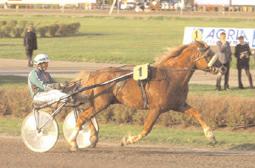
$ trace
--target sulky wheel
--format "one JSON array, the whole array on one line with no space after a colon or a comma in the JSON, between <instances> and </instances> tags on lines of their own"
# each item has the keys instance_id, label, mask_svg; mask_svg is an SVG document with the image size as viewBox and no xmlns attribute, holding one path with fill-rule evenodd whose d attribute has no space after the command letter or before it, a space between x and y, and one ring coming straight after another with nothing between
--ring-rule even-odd
<instances>
[{"instance_id":1,"label":"sulky wheel","mask_svg":"<svg viewBox=\"0 0 255 168\"><path fill-rule=\"evenodd\" d=\"M41 110L37 112L31 112L24 120L22 124L21 131L22 140L29 149L35 152L46 152L53 148L57 141L58 137L58 125L55 119L49 114Z\"/></svg>"},{"instance_id":2,"label":"sulky wheel","mask_svg":"<svg viewBox=\"0 0 255 168\"><path fill-rule=\"evenodd\" d=\"M84 148L91 147L95 147L98 140L98 126L97 122L95 118L92 118L90 122L87 122L83 125L81 130L80 130L76 140L77 142L78 148ZM74 111L71 111L66 117L63 124L63 133L66 140L67 141L71 140L70 139L70 137L76 125L76 118L77 118Z\"/></svg>"}]
</instances>

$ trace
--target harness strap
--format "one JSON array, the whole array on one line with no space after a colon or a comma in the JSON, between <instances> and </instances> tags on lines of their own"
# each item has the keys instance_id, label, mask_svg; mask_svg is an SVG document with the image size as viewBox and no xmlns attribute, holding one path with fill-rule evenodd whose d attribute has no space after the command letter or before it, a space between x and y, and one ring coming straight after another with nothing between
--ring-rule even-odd
<instances>
[{"instance_id":1,"label":"harness strap","mask_svg":"<svg viewBox=\"0 0 255 168\"><path fill-rule=\"evenodd\" d=\"M116 95L117 95L122 88L123 88L127 81L128 80L124 80L116 83L113 91L114 91Z\"/></svg>"},{"instance_id":2,"label":"harness strap","mask_svg":"<svg viewBox=\"0 0 255 168\"><path fill-rule=\"evenodd\" d=\"M143 101L143 106L146 110L148 107L148 100L144 86L145 86L146 82L147 81L143 81L139 80L138 83L140 87L142 95Z\"/></svg>"}]
</instances>

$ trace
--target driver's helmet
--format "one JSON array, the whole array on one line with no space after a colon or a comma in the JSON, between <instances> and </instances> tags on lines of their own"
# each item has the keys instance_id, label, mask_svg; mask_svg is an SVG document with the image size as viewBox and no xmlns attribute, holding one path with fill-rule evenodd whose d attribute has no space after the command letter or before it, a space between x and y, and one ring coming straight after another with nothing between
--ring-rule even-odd
<instances>
[{"instance_id":1,"label":"driver's helmet","mask_svg":"<svg viewBox=\"0 0 255 168\"><path fill-rule=\"evenodd\" d=\"M49 62L49 59L47 54L40 54L36 55L36 57L34 59L34 64L37 65L41 63Z\"/></svg>"}]
</instances>

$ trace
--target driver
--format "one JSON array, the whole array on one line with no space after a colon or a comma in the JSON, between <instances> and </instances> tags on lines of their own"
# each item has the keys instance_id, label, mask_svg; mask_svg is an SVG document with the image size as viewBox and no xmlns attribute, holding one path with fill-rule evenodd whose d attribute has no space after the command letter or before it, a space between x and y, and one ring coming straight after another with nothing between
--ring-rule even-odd
<instances>
[{"instance_id":1,"label":"driver","mask_svg":"<svg viewBox=\"0 0 255 168\"><path fill-rule=\"evenodd\" d=\"M35 68L29 73L28 80L28 84L30 92L33 98L33 102L37 104L41 104L56 101L65 96L67 96L67 94L60 91L61 87L63 87L64 86L60 83L56 83L56 82L50 75L47 71L49 60L48 55L44 54L39 54L34 58L34 62ZM64 102L67 99L63 99Z\"/></svg>"}]
</instances>

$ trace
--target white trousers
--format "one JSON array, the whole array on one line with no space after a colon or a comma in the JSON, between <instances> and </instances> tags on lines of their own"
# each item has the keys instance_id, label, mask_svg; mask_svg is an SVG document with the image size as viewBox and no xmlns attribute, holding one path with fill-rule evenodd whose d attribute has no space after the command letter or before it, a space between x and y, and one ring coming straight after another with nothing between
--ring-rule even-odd
<instances>
[{"instance_id":1,"label":"white trousers","mask_svg":"<svg viewBox=\"0 0 255 168\"><path fill-rule=\"evenodd\" d=\"M44 92L38 92L33 98L33 102L42 104L45 103L56 101L60 100L60 98L64 98L62 97L67 96L67 94L62 92L58 90L57 90L53 89L55 90L51 90Z\"/></svg>"}]
</instances>

